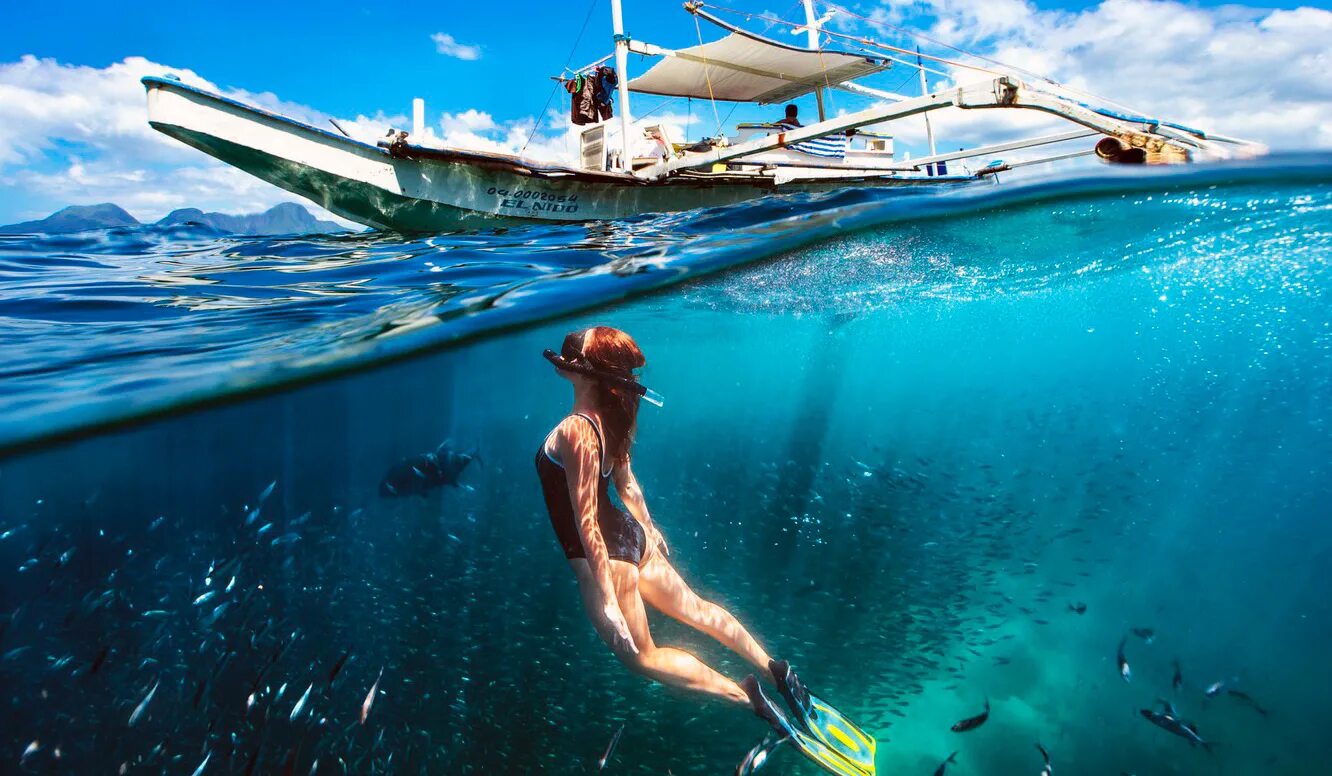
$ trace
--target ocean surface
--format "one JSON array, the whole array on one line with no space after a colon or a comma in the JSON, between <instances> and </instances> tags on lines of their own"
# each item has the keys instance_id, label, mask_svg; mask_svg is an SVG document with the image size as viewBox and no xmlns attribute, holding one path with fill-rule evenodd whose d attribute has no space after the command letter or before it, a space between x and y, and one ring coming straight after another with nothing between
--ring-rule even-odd
<instances>
[{"instance_id":1,"label":"ocean surface","mask_svg":"<svg viewBox=\"0 0 1332 776\"><path fill-rule=\"evenodd\" d=\"M929 775L955 750L952 776L1041 773L1040 742L1061 775L1323 774L1331 767L1332 662L1332 156L1305 154L1228 166L1122 171L930 192L846 192L603 224L523 227L424 238L385 234L236 239L190 225L0 239L0 773L592 773L621 726L604 774L729 774L766 729L752 714L631 676L596 639L545 514L531 461L542 436L568 411L570 392L539 354L570 330L598 322L628 330L648 355L643 380L667 400L642 410L633 466L683 576L703 595L733 610L772 654L792 661L808 685L877 736L879 773ZM379 484L400 462L439 448L476 457L452 484L416 496L385 498ZM654 619L656 641L689 649L737 680L750 668L699 633ZM1166 698L1212 747L1195 747L1141 717ZM793 749L781 747L762 773L819 774ZM989 721L966 734L949 728L989 702Z\"/></svg>"}]
</instances>

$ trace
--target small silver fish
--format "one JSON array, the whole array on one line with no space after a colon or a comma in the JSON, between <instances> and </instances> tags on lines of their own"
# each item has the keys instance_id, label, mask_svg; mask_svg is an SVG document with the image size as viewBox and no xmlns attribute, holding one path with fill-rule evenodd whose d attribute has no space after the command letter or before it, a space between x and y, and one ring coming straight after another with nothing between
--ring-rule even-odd
<instances>
[{"instance_id":1,"label":"small silver fish","mask_svg":"<svg viewBox=\"0 0 1332 776\"><path fill-rule=\"evenodd\" d=\"M624 729L623 723L617 730L610 741L608 746L605 752L598 762L598 771L603 770L612 754L621 736Z\"/></svg>"},{"instance_id":2,"label":"small silver fish","mask_svg":"<svg viewBox=\"0 0 1332 776\"><path fill-rule=\"evenodd\" d=\"M217 591L209 591L195 598L192 605L198 606L208 602L217 596Z\"/></svg>"},{"instance_id":3,"label":"small silver fish","mask_svg":"<svg viewBox=\"0 0 1332 776\"><path fill-rule=\"evenodd\" d=\"M278 480L274 480L263 490L259 497L259 503L261 504L273 493Z\"/></svg>"},{"instance_id":4,"label":"small silver fish","mask_svg":"<svg viewBox=\"0 0 1332 776\"><path fill-rule=\"evenodd\" d=\"M738 764L735 772L736 776L749 776L757 771L767 763L772 752L780 746L790 740L789 737L775 738L770 732L747 753L744 759Z\"/></svg>"},{"instance_id":5,"label":"small silver fish","mask_svg":"<svg viewBox=\"0 0 1332 776\"><path fill-rule=\"evenodd\" d=\"M154 696L157 689L160 684L160 678L149 692L135 709L131 715L128 722L129 726L134 726L145 712L148 705Z\"/></svg>"},{"instance_id":6,"label":"small silver fish","mask_svg":"<svg viewBox=\"0 0 1332 776\"><path fill-rule=\"evenodd\" d=\"M360 713L360 723L364 725L373 704L383 673L382 667L379 675L363 702Z\"/></svg>"},{"instance_id":7,"label":"small silver fish","mask_svg":"<svg viewBox=\"0 0 1332 776\"><path fill-rule=\"evenodd\" d=\"M192 774L192 776L201 776L203 773L211 758L211 751L209 751L203 760Z\"/></svg>"},{"instance_id":8,"label":"small silver fish","mask_svg":"<svg viewBox=\"0 0 1332 776\"><path fill-rule=\"evenodd\" d=\"M291 721L295 721L303 710L308 699L313 686L312 682L296 704L291 713L290 718Z\"/></svg>"}]
</instances>

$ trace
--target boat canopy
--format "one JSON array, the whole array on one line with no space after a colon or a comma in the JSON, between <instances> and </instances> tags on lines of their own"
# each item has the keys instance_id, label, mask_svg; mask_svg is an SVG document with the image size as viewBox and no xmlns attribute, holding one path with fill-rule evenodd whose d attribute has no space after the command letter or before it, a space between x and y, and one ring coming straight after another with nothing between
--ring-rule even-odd
<instances>
[{"instance_id":1,"label":"boat canopy","mask_svg":"<svg viewBox=\"0 0 1332 776\"><path fill-rule=\"evenodd\" d=\"M632 41L629 49L638 53L664 56L663 60L629 83L630 91L656 95L766 104L789 101L814 91L883 71L891 64L886 60L849 52L794 47L747 32L698 11L697 16L726 29L730 34L719 40L673 51Z\"/></svg>"}]
</instances>

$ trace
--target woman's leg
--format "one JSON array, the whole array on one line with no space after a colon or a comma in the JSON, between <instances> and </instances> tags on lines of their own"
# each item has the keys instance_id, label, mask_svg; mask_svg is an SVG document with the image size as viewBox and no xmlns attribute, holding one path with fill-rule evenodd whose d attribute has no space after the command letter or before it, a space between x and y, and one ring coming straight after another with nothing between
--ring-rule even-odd
<instances>
[{"instance_id":1,"label":"woman's leg","mask_svg":"<svg viewBox=\"0 0 1332 776\"><path fill-rule=\"evenodd\" d=\"M579 583L585 609L599 635L625 665L637 672L666 685L703 692L735 702L749 704L748 696L737 684L708 667L691 654L679 649L655 645L649 630L646 614L639 592L639 569L629 562L611 560L611 571L620 608L626 620L638 651L634 653L620 645L613 629L604 617L600 599L590 567L585 559L573 559L571 563Z\"/></svg>"},{"instance_id":2,"label":"woman's leg","mask_svg":"<svg viewBox=\"0 0 1332 776\"><path fill-rule=\"evenodd\" d=\"M709 635L759 669L763 677L772 678L768 666L770 657L747 630L725 609L698 596L679 575L662 553L653 551L639 573L638 588L642 599L658 610Z\"/></svg>"}]
</instances>

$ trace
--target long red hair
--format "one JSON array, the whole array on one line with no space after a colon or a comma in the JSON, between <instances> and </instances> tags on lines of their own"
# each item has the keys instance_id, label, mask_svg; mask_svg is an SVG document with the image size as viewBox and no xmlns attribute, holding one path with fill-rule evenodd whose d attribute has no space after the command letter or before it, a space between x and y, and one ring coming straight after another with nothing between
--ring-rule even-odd
<instances>
[{"instance_id":1,"label":"long red hair","mask_svg":"<svg viewBox=\"0 0 1332 776\"><path fill-rule=\"evenodd\" d=\"M644 366L646 362L644 355L632 337L623 331L605 326L596 326L567 334L562 347L562 357L571 360L583 360L598 370L636 381L637 377L632 371ZM635 431L640 396L621 387L614 386L606 382L594 381L596 404L602 420L602 428L609 457L615 462L622 464L628 462Z\"/></svg>"}]
</instances>

